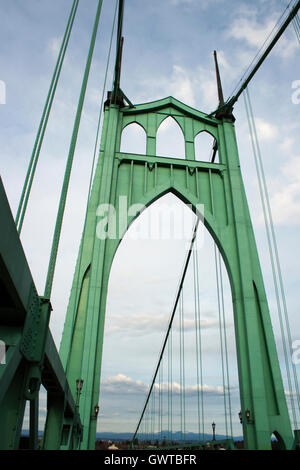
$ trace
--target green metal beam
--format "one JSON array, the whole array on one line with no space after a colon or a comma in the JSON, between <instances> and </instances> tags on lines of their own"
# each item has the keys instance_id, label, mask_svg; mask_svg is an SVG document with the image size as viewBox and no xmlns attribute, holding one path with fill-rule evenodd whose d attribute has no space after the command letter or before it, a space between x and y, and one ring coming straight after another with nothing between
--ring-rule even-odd
<instances>
[{"instance_id":1,"label":"green metal beam","mask_svg":"<svg viewBox=\"0 0 300 470\"><path fill-rule=\"evenodd\" d=\"M74 424L77 431L77 436L81 434L81 425L76 406L58 353L53 339L48 327L51 308L48 300L38 296L18 234L1 179L0 180L0 218L4 222L0 236L0 285L1 289L0 304L0 339L7 345L5 364L0 364L0 449L18 449L26 401L30 400L30 445L32 449L37 448L38 424L38 393L42 382L49 395L61 396L64 412Z\"/></svg>"}]
</instances>

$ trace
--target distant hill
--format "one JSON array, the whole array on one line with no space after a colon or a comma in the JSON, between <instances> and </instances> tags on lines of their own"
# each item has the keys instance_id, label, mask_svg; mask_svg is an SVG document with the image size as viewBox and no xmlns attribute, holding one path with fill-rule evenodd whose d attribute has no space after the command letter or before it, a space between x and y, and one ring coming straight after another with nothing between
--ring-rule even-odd
<instances>
[{"instance_id":1,"label":"distant hill","mask_svg":"<svg viewBox=\"0 0 300 470\"><path fill-rule=\"evenodd\" d=\"M120 433L114 432L97 432L96 436L96 440L113 441L132 441L133 434L129 432ZM180 431L172 432L171 439L172 441L181 442L181 441L192 442L197 442L199 438L198 439L198 434L190 432L185 434L183 439ZM154 436L154 440L162 441L164 438L169 441L170 439L170 435L168 431L163 431L162 433L158 433ZM139 440L149 440L149 435L143 434L139 434L138 437ZM212 434L204 434L204 441L208 441L212 440ZM29 430L22 430L21 437L29 437ZM226 439L226 436L222 435L216 435L216 440ZM236 441L242 441L244 437L240 436L235 436L233 439ZM38 434L41 438L43 434L40 430ZM202 441L202 434L201 439Z\"/></svg>"},{"instance_id":2,"label":"distant hill","mask_svg":"<svg viewBox=\"0 0 300 470\"><path fill-rule=\"evenodd\" d=\"M132 440L133 434L124 432L125 433L107 432L98 432L95 439L100 440L123 441ZM173 432L171 436L171 441L182 442L180 441L197 442L199 439L198 434L190 432L185 434L183 439L182 433L178 431L179 432ZM170 435L168 431L163 431L162 433L158 433L154 436L154 440L158 440L161 441L165 439L169 441L170 439ZM139 434L137 439L144 440L149 440L149 434ZM208 441L212 440L212 434L204 434L204 441ZM216 440L226 439L227 437L223 435L216 435ZM243 440L243 436L239 436L232 438L236 441ZM201 439L202 441L202 434Z\"/></svg>"}]
</instances>

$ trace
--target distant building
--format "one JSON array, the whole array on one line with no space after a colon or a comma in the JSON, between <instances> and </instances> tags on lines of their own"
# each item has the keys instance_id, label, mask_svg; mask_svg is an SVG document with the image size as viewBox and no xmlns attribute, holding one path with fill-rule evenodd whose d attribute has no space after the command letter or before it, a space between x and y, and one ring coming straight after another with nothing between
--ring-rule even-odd
<instances>
[{"instance_id":1,"label":"distant building","mask_svg":"<svg viewBox=\"0 0 300 470\"><path fill-rule=\"evenodd\" d=\"M119 450L119 448L113 444L109 446L108 449L109 450Z\"/></svg>"}]
</instances>

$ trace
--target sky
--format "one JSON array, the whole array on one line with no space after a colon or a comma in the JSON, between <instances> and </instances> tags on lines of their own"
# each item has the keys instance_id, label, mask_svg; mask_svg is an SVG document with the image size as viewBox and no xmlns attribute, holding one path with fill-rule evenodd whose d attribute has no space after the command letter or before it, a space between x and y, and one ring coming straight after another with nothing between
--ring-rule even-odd
<instances>
[{"instance_id":1,"label":"sky","mask_svg":"<svg viewBox=\"0 0 300 470\"><path fill-rule=\"evenodd\" d=\"M132 103L143 103L171 95L196 109L209 113L215 109L218 103L212 50L217 50L225 98L229 97L284 10L286 2L282 0L202 0L156 0L150 1L126 0L124 19L124 48L121 81L121 88ZM134 431L152 378L186 253L186 240L131 240L129 231L120 245L112 269L109 286L98 423L98 431ZM5 103L0 105L0 141L1 175L14 215L16 211L29 160L71 5L71 0L0 0L0 72L1 90L5 89ZM293 341L300 340L299 300L299 235L300 211L299 94L297 88L300 79L299 44L291 24L251 82L249 89L253 106L270 197L281 264ZM60 191L97 2L93 0L85 0L80 2L48 126L22 232L21 239L38 291L43 292ZM99 29L73 166L51 302L53 307L50 326L56 343L59 347L84 217L115 2L104 0ZM204 234L204 247L199 252L203 319L204 351L207 355L205 375L207 414L205 425L209 432L211 420L218 420L218 430L223 433L221 380L216 306L214 269L212 263L212 244L208 234ZM242 171L263 271L280 362L284 366L270 260L268 254L263 217L243 100L241 96L234 110ZM232 311L228 282L224 275L228 338L233 394L234 429L237 436L241 431L237 416L239 407ZM182 139L170 121L160 128L159 155L182 156ZM168 194L165 199L156 203L156 210L161 204L176 205L178 225L184 220L187 234L193 223L189 210ZM135 129L122 142L123 151L142 152L143 140ZM186 394L193 395L195 380L192 373L186 377ZM46 410L45 392L41 391L40 422L42 426ZM113 59L110 64L106 91L111 88ZM191 321L193 309L187 302L186 322Z\"/></svg>"}]
</instances>

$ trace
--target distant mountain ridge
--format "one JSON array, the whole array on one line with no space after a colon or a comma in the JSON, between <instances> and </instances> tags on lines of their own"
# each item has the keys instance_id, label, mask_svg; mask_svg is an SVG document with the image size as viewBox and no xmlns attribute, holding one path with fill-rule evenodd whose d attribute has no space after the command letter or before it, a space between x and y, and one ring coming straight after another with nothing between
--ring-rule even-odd
<instances>
[{"instance_id":1,"label":"distant mountain ridge","mask_svg":"<svg viewBox=\"0 0 300 470\"><path fill-rule=\"evenodd\" d=\"M96 437L97 440L125 441L129 440L131 441L133 437L133 434L128 432L119 433L117 432L97 432ZM171 441L182 442L182 441L189 442L198 442L199 438L198 434L190 432L185 434L184 437L180 431L171 433ZM154 441L158 440L159 441L167 440L168 442L170 439L170 434L167 430L154 435ZM204 434L204 436L201 435L201 440L208 441L212 441L212 434ZM149 440L149 435L141 433L136 437L140 440ZM226 435L216 435L216 440L222 440L227 439ZM243 436L235 436L232 438L236 441L243 440Z\"/></svg>"}]
</instances>

